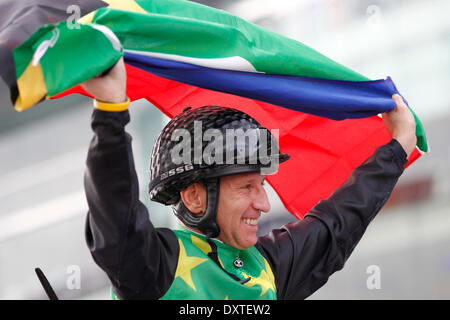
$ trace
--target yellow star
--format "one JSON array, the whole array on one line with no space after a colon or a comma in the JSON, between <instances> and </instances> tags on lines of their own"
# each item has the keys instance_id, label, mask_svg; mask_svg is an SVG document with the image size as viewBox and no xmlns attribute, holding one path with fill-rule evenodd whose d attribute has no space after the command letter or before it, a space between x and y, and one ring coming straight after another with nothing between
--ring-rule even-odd
<instances>
[{"instance_id":1,"label":"yellow star","mask_svg":"<svg viewBox=\"0 0 450 320\"><path fill-rule=\"evenodd\" d=\"M183 279L195 292L196 288L192 280L191 270L207 260L207 259L196 257L187 256L184 246L181 240L179 238L179 244L180 250L178 264L176 271L175 278L179 277Z\"/></svg>"},{"instance_id":2,"label":"yellow star","mask_svg":"<svg viewBox=\"0 0 450 320\"><path fill-rule=\"evenodd\" d=\"M259 276L255 278L251 278L247 283L244 284L247 286L253 286L258 285L261 287L261 291L260 296L264 295L267 291L269 289L275 291L275 287L273 274L266 260L265 261L265 266L266 270L261 270L261 272ZM248 279L249 276L243 272L244 277ZM265 271L268 270L268 272Z\"/></svg>"},{"instance_id":3,"label":"yellow star","mask_svg":"<svg viewBox=\"0 0 450 320\"><path fill-rule=\"evenodd\" d=\"M266 259L264 259L265 265L265 269L267 272L268 277L270 281L272 288L276 291L275 279L271 268L269 264Z\"/></svg>"}]
</instances>

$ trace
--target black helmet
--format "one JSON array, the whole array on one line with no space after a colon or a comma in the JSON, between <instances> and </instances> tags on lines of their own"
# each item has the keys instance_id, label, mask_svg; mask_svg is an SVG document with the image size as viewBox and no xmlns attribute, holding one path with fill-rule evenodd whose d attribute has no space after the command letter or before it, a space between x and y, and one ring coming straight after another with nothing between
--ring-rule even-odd
<instances>
[{"instance_id":1,"label":"black helmet","mask_svg":"<svg viewBox=\"0 0 450 320\"><path fill-rule=\"evenodd\" d=\"M277 172L278 164L289 159L289 155L279 153L278 144L270 131L263 127L253 118L239 110L216 106L205 106L195 109L187 108L167 124L158 137L153 147L150 164L150 179L149 190L151 200L167 205L172 205L175 214L186 226L198 229L209 237L217 237L220 232L216 219L219 194L220 177L241 173L262 172L266 174ZM206 213L202 216L195 215L186 208L181 200L180 192L193 183L201 181L205 184L207 198Z\"/></svg>"}]
</instances>

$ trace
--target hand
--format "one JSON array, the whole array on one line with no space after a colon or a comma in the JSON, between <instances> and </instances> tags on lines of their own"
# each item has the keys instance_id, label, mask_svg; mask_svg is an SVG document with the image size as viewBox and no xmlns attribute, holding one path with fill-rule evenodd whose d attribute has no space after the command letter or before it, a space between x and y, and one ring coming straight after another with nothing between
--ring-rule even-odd
<instances>
[{"instance_id":1,"label":"hand","mask_svg":"<svg viewBox=\"0 0 450 320\"><path fill-rule=\"evenodd\" d=\"M93 95L95 99L105 102L112 103L119 103L123 102L127 100L126 91L126 74L124 62L122 56L111 70L105 76L97 77L87 80L80 85L88 92Z\"/></svg>"},{"instance_id":2,"label":"hand","mask_svg":"<svg viewBox=\"0 0 450 320\"><path fill-rule=\"evenodd\" d=\"M395 93L392 97L396 104L396 107L391 111L387 113L382 114L384 123L388 130L392 138L396 139L402 146L406 153L408 158L416 146L417 140L415 132L416 126L414 117L412 113L404 102L401 96Z\"/></svg>"}]
</instances>

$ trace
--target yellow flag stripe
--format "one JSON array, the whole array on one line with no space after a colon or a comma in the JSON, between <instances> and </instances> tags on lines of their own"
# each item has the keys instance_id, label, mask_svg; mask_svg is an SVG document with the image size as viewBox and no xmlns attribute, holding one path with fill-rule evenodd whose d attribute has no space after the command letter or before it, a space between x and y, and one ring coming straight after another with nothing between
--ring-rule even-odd
<instances>
[{"instance_id":1,"label":"yellow flag stripe","mask_svg":"<svg viewBox=\"0 0 450 320\"><path fill-rule=\"evenodd\" d=\"M136 1L132 0L102 0L107 3L108 3L108 8L116 9L135 12L140 13L147 13ZM83 24L87 24L92 23L94 16L96 11L93 11L80 18L77 23Z\"/></svg>"},{"instance_id":2,"label":"yellow flag stripe","mask_svg":"<svg viewBox=\"0 0 450 320\"><path fill-rule=\"evenodd\" d=\"M45 83L41 65L39 62L37 66L33 66L31 60L30 63L22 74L17 81L19 95L15 102L14 106L15 110L20 112L31 107L36 104L44 98L47 94L47 89Z\"/></svg>"},{"instance_id":3,"label":"yellow flag stripe","mask_svg":"<svg viewBox=\"0 0 450 320\"><path fill-rule=\"evenodd\" d=\"M94 17L96 11L93 11L89 13L80 18L77 22L80 24L88 24L92 23L92 21Z\"/></svg>"}]
</instances>

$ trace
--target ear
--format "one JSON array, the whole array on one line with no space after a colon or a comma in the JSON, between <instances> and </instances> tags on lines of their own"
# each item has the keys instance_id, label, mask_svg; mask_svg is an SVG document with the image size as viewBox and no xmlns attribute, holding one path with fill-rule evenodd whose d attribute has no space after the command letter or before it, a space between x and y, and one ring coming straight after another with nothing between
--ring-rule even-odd
<instances>
[{"instance_id":1,"label":"ear","mask_svg":"<svg viewBox=\"0 0 450 320\"><path fill-rule=\"evenodd\" d=\"M199 215L203 215L206 210L206 190L203 184L199 182L196 182L186 188L180 192L181 199L188 210L189 210L194 214Z\"/></svg>"}]
</instances>

